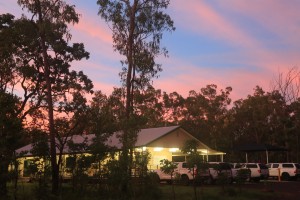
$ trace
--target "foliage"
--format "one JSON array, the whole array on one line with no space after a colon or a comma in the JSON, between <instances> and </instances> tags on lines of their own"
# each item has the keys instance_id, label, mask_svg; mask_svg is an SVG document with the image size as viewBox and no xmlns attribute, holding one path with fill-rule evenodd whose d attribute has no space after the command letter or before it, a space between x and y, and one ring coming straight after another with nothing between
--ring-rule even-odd
<instances>
[{"instance_id":1,"label":"foliage","mask_svg":"<svg viewBox=\"0 0 300 200\"><path fill-rule=\"evenodd\" d=\"M79 195L81 195L85 192L88 181L89 172L88 170L91 166L95 159L91 156L83 154L83 152L86 152L88 148L87 139L86 139L81 143L74 143L74 142L70 140L67 145L70 150L70 154L69 155L66 159L67 159L65 164L66 168L66 172L71 174L72 186L74 191L80 191Z\"/></svg>"},{"instance_id":2,"label":"foliage","mask_svg":"<svg viewBox=\"0 0 300 200\"><path fill-rule=\"evenodd\" d=\"M22 137L23 127L22 120L18 115L17 111L20 104L19 98L11 94L4 92L0 90L0 109L1 107L0 116L0 196L7 196L7 191L8 171L8 166L13 163L15 163L15 150L20 147Z\"/></svg>"},{"instance_id":3,"label":"foliage","mask_svg":"<svg viewBox=\"0 0 300 200\"><path fill-rule=\"evenodd\" d=\"M296 101L300 98L300 71L298 67L294 66L294 67L289 68L287 72L286 73L278 72L278 76L273 79L271 83L272 89L272 91L278 91L282 96L287 104L290 104Z\"/></svg>"},{"instance_id":4,"label":"foliage","mask_svg":"<svg viewBox=\"0 0 300 200\"><path fill-rule=\"evenodd\" d=\"M236 179L237 185L238 183L241 191L241 185L244 184L245 184L245 182L250 180L251 174L251 170L246 168L241 168L237 171L237 175Z\"/></svg>"},{"instance_id":5,"label":"foliage","mask_svg":"<svg viewBox=\"0 0 300 200\"><path fill-rule=\"evenodd\" d=\"M21 68L25 65L30 70L28 74L29 78L26 82L26 87L22 88L26 91L30 91L38 100L35 108L39 107L40 109L45 108L48 115L49 133L50 139L51 164L52 168L52 189L53 193L58 193L59 171L59 167L61 160L61 155L57 163L56 154L56 148L55 139L56 135L55 118L55 111L66 114L66 116L70 116L74 104L68 100L68 96L72 96L75 103L78 96L85 92L90 92L93 86L90 80L81 72L70 71L70 63L75 60L79 60L89 57L89 53L85 51L83 44L79 43L70 44L70 40L71 36L68 30L68 24L73 23L78 23L79 16L75 11L74 6L70 6L62 0L55 0L47 1L39 0L35 1L27 0L18 0L18 4L24 9L26 9L32 14L30 20L23 16L26 23L30 24L30 30L26 29L20 29L20 34L25 33L26 44L21 48L25 53L24 57L20 60L23 64ZM23 50L28 46L31 47L31 40L35 43L33 48L29 48L27 52ZM34 33L28 35L28 30ZM32 54L34 59L30 59Z\"/></svg>"},{"instance_id":6,"label":"foliage","mask_svg":"<svg viewBox=\"0 0 300 200\"><path fill-rule=\"evenodd\" d=\"M161 66L155 63L155 58L161 54L167 55L167 52L165 48L160 49L160 43L162 38L163 32L176 30L174 29L173 22L168 14L163 13L163 10L167 8L169 4L169 0L162 0L148 1L142 0L128 1L98 0L97 3L100 7L98 13L106 22L110 23L111 27L114 46L115 50L126 58L121 63L126 66L121 74L121 77L127 87L133 88L138 87L143 88L144 86L149 84L150 79L156 75L161 70ZM129 81L131 81L130 85L128 85Z\"/></svg>"},{"instance_id":7,"label":"foliage","mask_svg":"<svg viewBox=\"0 0 300 200\"><path fill-rule=\"evenodd\" d=\"M141 122L143 126L148 128L164 126L167 119L165 115L164 106L162 100L162 94L161 90L156 90L154 87L150 86L145 90L141 91L136 91L134 94L134 101L136 113L142 118Z\"/></svg>"},{"instance_id":8,"label":"foliage","mask_svg":"<svg viewBox=\"0 0 300 200\"><path fill-rule=\"evenodd\" d=\"M120 121L120 116L121 118L120 112L122 112L124 106L123 105L121 101L122 98L120 97L117 89L115 89L113 93L109 96L107 96L100 91L96 91L93 96L91 102L90 100L90 105L87 117L88 118L87 122L88 126L86 130L88 133L92 133L95 134L100 137L106 137L116 131L119 130L118 122Z\"/></svg>"},{"instance_id":9,"label":"foliage","mask_svg":"<svg viewBox=\"0 0 300 200\"><path fill-rule=\"evenodd\" d=\"M133 167L134 172L134 176L139 177L139 179L143 182L145 181L142 179L148 175L148 170L147 166L151 158L151 153L150 155L149 151L144 151L140 152L135 152Z\"/></svg>"},{"instance_id":10,"label":"foliage","mask_svg":"<svg viewBox=\"0 0 300 200\"><path fill-rule=\"evenodd\" d=\"M189 96L186 98L183 111L181 122L184 128L193 133L202 141L206 144L215 149L220 150L223 148L224 141L222 139L223 132L226 119L227 110L227 106L230 104L231 100L229 96L232 89L231 87L226 87L224 91L222 88L218 94L217 85L212 84L200 89L200 93L193 90L189 92ZM201 132L198 131L201 130Z\"/></svg>"},{"instance_id":11,"label":"foliage","mask_svg":"<svg viewBox=\"0 0 300 200\"><path fill-rule=\"evenodd\" d=\"M175 170L177 167L177 163L175 163L166 159L164 159L160 161L161 168L160 168L162 172L166 173L167 174L171 175L171 178L174 174Z\"/></svg>"},{"instance_id":12,"label":"foliage","mask_svg":"<svg viewBox=\"0 0 300 200\"><path fill-rule=\"evenodd\" d=\"M124 177L122 175L121 167L120 162L114 159L110 159L105 165L106 172L107 186L108 193L111 199L117 199L122 197L119 195L123 195L119 192L118 191L122 188L117 188L120 187L120 182L123 181Z\"/></svg>"},{"instance_id":13,"label":"foliage","mask_svg":"<svg viewBox=\"0 0 300 200\"><path fill-rule=\"evenodd\" d=\"M244 100L236 101L231 111L231 115L230 124L232 131L232 136L234 144L255 143L259 144L264 143L281 146L285 146L285 140L287 143L288 139L287 129L289 122L289 114L287 111L286 106L281 95L277 92L267 93L258 86L255 90L254 95L248 95L248 98ZM252 159L263 161L263 157L258 157L256 158L250 158L250 160L254 160Z\"/></svg>"},{"instance_id":14,"label":"foliage","mask_svg":"<svg viewBox=\"0 0 300 200\"><path fill-rule=\"evenodd\" d=\"M175 173L174 175L175 171L176 167L177 169L177 163L172 162L166 159L164 159L160 161L161 168L160 166L160 168L163 173L168 174L171 176L172 192L172 198L175 200L175 192L173 180Z\"/></svg>"},{"instance_id":15,"label":"foliage","mask_svg":"<svg viewBox=\"0 0 300 200\"><path fill-rule=\"evenodd\" d=\"M123 191L127 196L129 191L130 176L133 158L133 148L136 141L140 118L136 113L134 109L134 94L136 90L142 89L149 85L152 78L156 77L158 73L162 70L161 65L156 63L155 58L162 54L167 56L167 49L159 47L164 32L175 30L173 23L169 15L163 12L169 6L170 0L156 0L152 1L144 0L125 1L107 0L98 0L99 10L98 14L109 24L112 31L113 45L115 50L125 57L121 62L123 68L120 74L121 80L125 89L125 111L122 115L120 126L123 133L119 138L123 146L120 161L122 165L124 180L121 182Z\"/></svg>"}]
</instances>

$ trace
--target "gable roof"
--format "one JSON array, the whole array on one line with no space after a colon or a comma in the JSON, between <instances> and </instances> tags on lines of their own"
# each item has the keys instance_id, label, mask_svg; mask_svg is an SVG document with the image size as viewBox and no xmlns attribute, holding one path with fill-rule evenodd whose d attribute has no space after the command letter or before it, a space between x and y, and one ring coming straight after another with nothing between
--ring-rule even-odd
<instances>
[{"instance_id":1,"label":"gable roof","mask_svg":"<svg viewBox=\"0 0 300 200\"><path fill-rule=\"evenodd\" d=\"M188 135L193 139L197 140L200 145L200 149L205 149L212 153L221 153L223 152L218 152L210 148L206 145L187 132L183 129L179 126L170 126L168 127L150 128L146 129L142 129L138 132L137 139L135 147L139 147L146 146L155 141L157 141L161 138L173 132L178 129L182 129L184 133ZM104 143L106 145L120 150L122 148L122 144L119 139L119 136L123 133L121 131L117 132L116 132L107 139ZM85 141L86 141L88 145L92 144L94 137L95 139L95 134L89 134L87 135L75 135L71 136L66 140L72 140L75 144L79 144L84 142ZM17 153L20 154L23 152L23 156L29 156L33 154L31 154L32 144L23 147L17 150ZM65 145L63 151L64 155L65 154L70 152L68 145ZM58 149L57 147L57 151L58 153Z\"/></svg>"},{"instance_id":2,"label":"gable roof","mask_svg":"<svg viewBox=\"0 0 300 200\"><path fill-rule=\"evenodd\" d=\"M137 140L136 144L136 147L147 146L147 145L155 140L156 140L181 127L177 126L171 126L169 127L152 128L148 129L141 129L140 134L139 132Z\"/></svg>"}]
</instances>

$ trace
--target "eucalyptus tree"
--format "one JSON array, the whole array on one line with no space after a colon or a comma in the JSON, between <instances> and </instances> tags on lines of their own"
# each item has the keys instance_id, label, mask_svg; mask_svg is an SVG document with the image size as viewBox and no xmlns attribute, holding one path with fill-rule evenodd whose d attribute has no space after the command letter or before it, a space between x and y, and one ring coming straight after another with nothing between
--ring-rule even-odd
<instances>
[{"instance_id":1,"label":"eucalyptus tree","mask_svg":"<svg viewBox=\"0 0 300 200\"><path fill-rule=\"evenodd\" d=\"M226 120L228 109L229 104L230 106L231 100L230 96L232 89L231 87L226 87L225 89L221 89L218 93L217 89L217 85L212 84L210 85L205 86L207 87L201 89L201 91L203 95L208 101L205 117L206 117L206 120L205 120L207 128L210 132L209 135L211 139L210 144L216 148L216 149L223 150L225 141L224 140L223 141L226 128Z\"/></svg>"},{"instance_id":2,"label":"eucalyptus tree","mask_svg":"<svg viewBox=\"0 0 300 200\"><path fill-rule=\"evenodd\" d=\"M295 66L290 68L285 72L278 72L278 76L274 78L271 83L271 88L273 91L277 91L281 94L285 101L286 105L286 106L282 108L285 109L285 112L289 112L292 122L292 128L288 125L288 120L285 120L285 124L283 133L284 133L285 138L289 138L287 137L292 134L297 138L293 139L284 145L287 147L290 145L295 146L296 150L297 151L290 151L291 153L293 152L297 152L297 160L299 160L299 134L300 134L297 130L299 119L297 122L297 113L297 106L294 106L298 104L300 97L300 71L298 67ZM296 140L296 144L294 144L295 142Z\"/></svg>"},{"instance_id":3,"label":"eucalyptus tree","mask_svg":"<svg viewBox=\"0 0 300 200\"><path fill-rule=\"evenodd\" d=\"M219 91L217 89L217 85L211 84L203 88L201 88L199 92L192 90L190 91L188 96L185 101L181 123L186 129L192 132L195 136L199 138L203 141L217 149L221 148L224 141L222 141L223 136L224 132L224 128L228 109L227 109L231 102L230 95L232 88L228 87Z\"/></svg>"},{"instance_id":4,"label":"eucalyptus tree","mask_svg":"<svg viewBox=\"0 0 300 200\"><path fill-rule=\"evenodd\" d=\"M131 161L127 154L132 148L136 140L137 128L134 129L135 123L131 121L135 119L133 107L133 99L134 91L145 87L150 84L150 80L155 77L162 69L161 65L156 63L155 58L162 54L167 56L167 50L160 47L161 40L164 32L175 30L172 20L168 14L164 13L164 9L168 7L170 0L155 0L151 1L145 0L98 0L99 10L98 14L108 23L112 31L113 44L113 48L121 54L124 58L121 62L123 67L120 73L121 81L126 89L125 94L125 111L124 116L125 122L122 128L124 132L121 139L123 144L122 155L122 159L127 166L123 166L129 175L131 168ZM123 186L123 190L126 190L129 177L124 179Z\"/></svg>"},{"instance_id":5,"label":"eucalyptus tree","mask_svg":"<svg viewBox=\"0 0 300 200\"><path fill-rule=\"evenodd\" d=\"M163 116L166 123L174 124L178 124L183 118L183 113L185 109L185 102L186 100L183 96L176 92L172 92L168 94L169 93L164 92L162 97L163 107Z\"/></svg>"},{"instance_id":6,"label":"eucalyptus tree","mask_svg":"<svg viewBox=\"0 0 300 200\"><path fill-rule=\"evenodd\" d=\"M235 102L230 112L231 116L229 124L230 124L233 136L232 135L232 140L235 144L242 143L266 143L274 145L285 146L288 148L289 138L288 129L287 129L290 120L289 115L285 108L286 106L284 98L277 91L269 92L265 92L262 88L257 86L254 91L254 95L248 95L247 99L242 99Z\"/></svg>"},{"instance_id":7,"label":"eucalyptus tree","mask_svg":"<svg viewBox=\"0 0 300 200\"><path fill-rule=\"evenodd\" d=\"M291 130L293 134L291 142L291 144L294 150L294 151L291 152L295 154L293 155L292 156L292 160L294 160L299 163L300 159L300 130L300 99L299 97L297 101L295 101L289 105L289 109L290 117L292 124Z\"/></svg>"},{"instance_id":8,"label":"eucalyptus tree","mask_svg":"<svg viewBox=\"0 0 300 200\"><path fill-rule=\"evenodd\" d=\"M287 104L289 104L293 102L298 100L300 97L300 70L299 68L295 66L296 67L289 68L287 72L279 72L277 77L274 78L271 83L271 88L273 91L277 90L284 98Z\"/></svg>"},{"instance_id":9,"label":"eucalyptus tree","mask_svg":"<svg viewBox=\"0 0 300 200\"><path fill-rule=\"evenodd\" d=\"M95 138L94 138L92 143L89 148L96 162L100 164L109 154L107 154L113 150L105 144L105 141L114 133L119 130L119 125L118 123L120 119L120 115L119 113L123 111L124 107L121 101L122 98L119 96L120 92L116 87L110 96L104 94L100 91L96 91L90 102L87 118L87 122L88 126L86 132L95 134Z\"/></svg>"},{"instance_id":10,"label":"eucalyptus tree","mask_svg":"<svg viewBox=\"0 0 300 200\"><path fill-rule=\"evenodd\" d=\"M19 147L21 141L23 129L22 118L21 120L18 114L18 109L21 105L19 98L14 95L1 91L0 92L0 150L0 196L4 198L6 197L7 193L8 169L9 164L11 164L14 156L15 149Z\"/></svg>"},{"instance_id":11,"label":"eucalyptus tree","mask_svg":"<svg viewBox=\"0 0 300 200\"><path fill-rule=\"evenodd\" d=\"M97 135L103 135L103 137L107 137L104 135L110 135L115 132L119 130L118 123L120 120L120 113L124 111L124 106L122 102L121 101L122 97L120 97L120 90L116 88L115 88L111 95L109 96L108 96L104 94L100 91L96 91L93 96L91 101L90 102L90 106L88 114L88 118L89 118L88 122L89 126L88 131L89 133L93 133Z\"/></svg>"},{"instance_id":12,"label":"eucalyptus tree","mask_svg":"<svg viewBox=\"0 0 300 200\"><path fill-rule=\"evenodd\" d=\"M156 89L151 86L146 88L148 89L140 91L136 91L134 95L135 109L140 116L142 117L143 127L146 128L156 127L163 126L165 122L164 116L165 116L164 112L164 108L163 106L164 104L162 98L163 95L160 89Z\"/></svg>"},{"instance_id":13,"label":"eucalyptus tree","mask_svg":"<svg viewBox=\"0 0 300 200\"><path fill-rule=\"evenodd\" d=\"M1 196L4 196L6 192L6 183L8 174L7 171L9 162L17 164L14 160L15 150L20 147L23 134L22 127L24 123L24 120L27 114L34 110L39 102L35 95L39 87L39 84L27 84L30 79L33 83L40 78L38 76L29 78L30 71L29 66L23 58L24 58L28 50L32 47L33 39L28 39L34 34L32 33L30 23L22 18L17 20L16 21L12 14L4 14L0 16L0 97L0 116L0 124L1 129L0 146L1 151L0 155L1 159L0 163L1 191ZM23 98L19 98L16 94L20 93L20 87L23 91ZM34 56L27 55L28 60L34 59ZM22 30L26 30L26 33L23 33ZM28 41L32 41L32 43L28 43ZM26 46L25 49L20 48ZM17 180L15 184L16 187Z\"/></svg>"},{"instance_id":14,"label":"eucalyptus tree","mask_svg":"<svg viewBox=\"0 0 300 200\"><path fill-rule=\"evenodd\" d=\"M89 53L85 51L83 43L75 43L70 45L71 34L69 33L68 24L73 23L78 23L79 17L75 10L74 6L68 5L64 0L18 0L19 5L24 9L27 9L28 13L32 14L29 19L24 15L23 18L29 22L33 34L32 43L35 42L35 49L31 49L27 52L25 47L19 46L26 53L35 55L36 59L27 61L26 57L21 60L26 63L33 72L31 72L31 77L39 78L38 82L40 90L34 95L39 97L41 106L47 108L49 133L50 139L51 164L52 170L52 192L56 194L58 190L59 174L59 168L56 157L55 138L57 134L55 127L55 116L56 110L53 108L58 105L58 111L65 112L60 105L65 105L64 102L73 101L69 97L76 93L90 92L92 88L92 82L81 72L70 71L70 63L75 60L79 60L89 57ZM33 82L29 84L35 85Z\"/></svg>"},{"instance_id":15,"label":"eucalyptus tree","mask_svg":"<svg viewBox=\"0 0 300 200\"><path fill-rule=\"evenodd\" d=\"M43 80L38 68L34 65L40 65L40 57L37 52L39 51L38 46L37 35L31 22L23 17L17 20L12 14L4 14L0 16L0 56L0 91L7 92L23 97L19 100L21 104L18 108L18 113L21 119L25 119L27 115L34 111L39 106L44 89L41 85L42 80Z\"/></svg>"}]
</instances>

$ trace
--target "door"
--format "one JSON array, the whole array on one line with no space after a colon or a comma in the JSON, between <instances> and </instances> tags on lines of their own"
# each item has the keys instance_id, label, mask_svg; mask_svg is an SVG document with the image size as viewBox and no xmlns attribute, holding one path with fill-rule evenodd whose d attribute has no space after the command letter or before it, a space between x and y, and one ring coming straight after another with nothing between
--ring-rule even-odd
<instances>
[{"instance_id":1,"label":"door","mask_svg":"<svg viewBox=\"0 0 300 200\"><path fill-rule=\"evenodd\" d=\"M279 173L279 164L275 163L271 164L271 165L269 169L269 176L272 176L275 177L273 176L277 177Z\"/></svg>"}]
</instances>

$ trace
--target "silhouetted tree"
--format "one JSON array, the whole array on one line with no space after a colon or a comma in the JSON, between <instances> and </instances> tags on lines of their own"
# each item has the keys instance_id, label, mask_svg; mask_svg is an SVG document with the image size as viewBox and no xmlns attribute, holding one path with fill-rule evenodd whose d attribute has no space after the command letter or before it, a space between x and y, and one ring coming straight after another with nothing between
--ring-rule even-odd
<instances>
[{"instance_id":1,"label":"silhouetted tree","mask_svg":"<svg viewBox=\"0 0 300 200\"><path fill-rule=\"evenodd\" d=\"M57 194L58 190L59 176L59 168L56 157L56 147L55 140L56 134L54 119L54 105L63 99L62 103L67 100L66 92L72 92L71 88L75 90L75 94L78 90L85 91L83 90L89 91L92 87L91 81L81 72L69 71L70 63L74 60L80 60L83 58L88 58L89 54L84 49L83 44L76 43L69 47L70 32L69 34L67 24L79 22L79 17L73 6L68 5L65 1L59 0L33 0L18 0L18 3L32 14L30 21L35 35L34 41L38 42L35 48L37 49L38 59L34 64L36 64L39 70L35 76L42 77L41 88L43 88L43 100L47 108L49 127L50 145L52 174L52 192Z\"/></svg>"},{"instance_id":2,"label":"silhouetted tree","mask_svg":"<svg viewBox=\"0 0 300 200\"><path fill-rule=\"evenodd\" d=\"M19 98L11 94L0 91L0 150L0 197L6 197L7 193L8 169L9 165L13 163L13 159L14 155L16 149L20 147L20 142L22 138L23 126L22 121L19 116L17 111L20 104Z\"/></svg>"},{"instance_id":3,"label":"silhouetted tree","mask_svg":"<svg viewBox=\"0 0 300 200\"><path fill-rule=\"evenodd\" d=\"M124 132L121 138L123 146L121 160L123 162L124 176L124 181L122 181L122 190L127 194L131 172L132 158L132 149L136 141L136 135L138 131L138 127L136 123L137 116L134 112L133 100L134 90L143 88L150 84L150 80L154 77L156 77L158 72L161 71L161 65L155 62L155 58L161 54L167 55L166 49L160 47L162 36L165 31L171 31L175 30L173 23L169 15L162 11L168 7L170 0L156 0L152 1L144 0L125 1L107 0L98 0L97 3L100 7L98 13L105 21L109 23L112 31L113 45L114 49L126 58L121 61L123 68L120 74L123 83L125 87L125 112L123 115L122 129Z\"/></svg>"}]
</instances>

